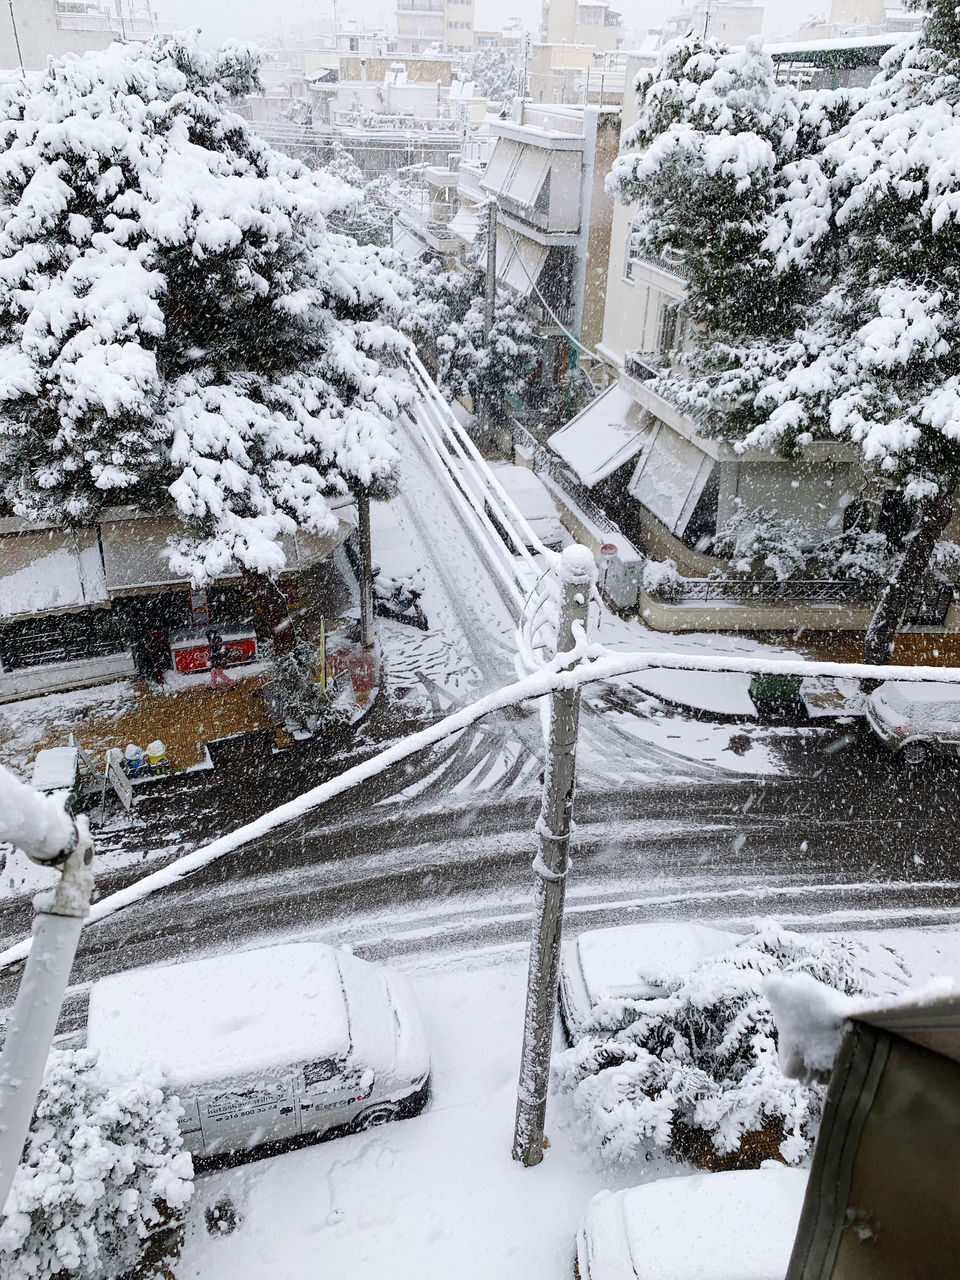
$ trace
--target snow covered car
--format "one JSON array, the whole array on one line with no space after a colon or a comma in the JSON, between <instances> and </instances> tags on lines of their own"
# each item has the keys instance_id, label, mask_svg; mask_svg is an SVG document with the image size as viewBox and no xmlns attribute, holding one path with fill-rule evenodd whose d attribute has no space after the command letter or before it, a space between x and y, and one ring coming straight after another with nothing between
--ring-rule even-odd
<instances>
[{"instance_id":1,"label":"snow covered car","mask_svg":"<svg viewBox=\"0 0 960 1280\"><path fill-rule=\"evenodd\" d=\"M185 1148L199 1158L239 1157L254 1150L258 1155L319 1138L367 1128L417 1113L426 1103L429 1080L429 1053L419 1012L407 982L393 971L320 943L298 942L122 973L99 980L91 989L87 1039L108 1079L161 1080L169 1093L177 1095L185 1111L180 1123Z\"/></svg>"},{"instance_id":2,"label":"snow covered car","mask_svg":"<svg viewBox=\"0 0 960 1280\"><path fill-rule=\"evenodd\" d=\"M935 753L954 756L960 751L960 685L931 682L884 682L868 696L866 703L866 722L886 747L899 755L907 765L918 765Z\"/></svg>"},{"instance_id":3,"label":"snow covered car","mask_svg":"<svg viewBox=\"0 0 960 1280\"><path fill-rule=\"evenodd\" d=\"M516 507L525 518L531 529L545 547L559 551L563 545L563 530L554 502L544 484L531 469L506 463L492 463L491 469L499 482ZM492 505L488 502L486 506L487 513L498 532L509 544L513 541L507 537ZM529 546L528 550L535 551L535 546Z\"/></svg>"},{"instance_id":4,"label":"snow covered car","mask_svg":"<svg viewBox=\"0 0 960 1280\"><path fill-rule=\"evenodd\" d=\"M808 1171L770 1164L757 1170L701 1174L666 1178L617 1192L599 1192L590 1202L578 1236L576 1270L580 1280L730 1280L784 1280L803 1206Z\"/></svg>"},{"instance_id":5,"label":"snow covered car","mask_svg":"<svg viewBox=\"0 0 960 1280\"><path fill-rule=\"evenodd\" d=\"M612 998L646 999L661 996L665 984L676 980L702 959L725 950L739 942L739 935L689 922L666 922L612 927L584 932L576 940L564 944L560 964L559 1001L562 1021L569 1040L574 1042L594 1006L601 1000Z\"/></svg>"}]
</instances>

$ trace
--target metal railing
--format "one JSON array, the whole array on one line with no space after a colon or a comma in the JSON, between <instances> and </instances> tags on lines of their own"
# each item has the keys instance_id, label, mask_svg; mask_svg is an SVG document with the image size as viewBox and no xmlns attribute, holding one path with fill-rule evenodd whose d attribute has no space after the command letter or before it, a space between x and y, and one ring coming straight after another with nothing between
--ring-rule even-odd
<instances>
[{"instance_id":1,"label":"metal railing","mask_svg":"<svg viewBox=\"0 0 960 1280\"><path fill-rule=\"evenodd\" d=\"M647 253L641 250L631 247L629 253L628 268L636 263L643 263L683 281L688 281L690 277L690 271L679 251L666 249L660 254Z\"/></svg>"},{"instance_id":2,"label":"metal railing","mask_svg":"<svg viewBox=\"0 0 960 1280\"><path fill-rule=\"evenodd\" d=\"M877 598L876 588L848 580L772 580L709 578L681 578L677 584L671 584L669 591L671 602L782 604L780 603L825 605L838 604L872 604Z\"/></svg>"},{"instance_id":3,"label":"metal railing","mask_svg":"<svg viewBox=\"0 0 960 1280\"><path fill-rule=\"evenodd\" d=\"M512 425L515 445L532 454L533 469L536 474L547 475L577 506L588 519L606 533L619 540L619 544L631 545L617 524L610 519L596 503L585 488L544 445L540 444L532 434L515 419Z\"/></svg>"}]
</instances>

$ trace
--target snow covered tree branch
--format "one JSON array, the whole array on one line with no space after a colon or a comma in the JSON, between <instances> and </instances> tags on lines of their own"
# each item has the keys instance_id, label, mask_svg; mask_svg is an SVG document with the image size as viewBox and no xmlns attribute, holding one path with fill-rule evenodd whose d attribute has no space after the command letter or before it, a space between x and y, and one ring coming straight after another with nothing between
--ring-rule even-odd
<instances>
[{"instance_id":1,"label":"snow covered tree branch","mask_svg":"<svg viewBox=\"0 0 960 1280\"><path fill-rule=\"evenodd\" d=\"M253 85L256 57L240 46L207 55L188 37L52 61L44 73L7 77L0 86L0 477L7 508L22 516L69 526L94 523L111 504L175 510L184 528L170 552L174 570L201 585L234 566L272 576L285 566L279 539L298 528L324 534L337 525L328 499L358 486L387 494L395 482L397 455L392 426L412 393L399 363L406 341L390 322L401 309L407 287L371 250L329 230L328 218L356 201L346 185L269 149L226 106L228 97Z\"/></svg>"}]
</instances>

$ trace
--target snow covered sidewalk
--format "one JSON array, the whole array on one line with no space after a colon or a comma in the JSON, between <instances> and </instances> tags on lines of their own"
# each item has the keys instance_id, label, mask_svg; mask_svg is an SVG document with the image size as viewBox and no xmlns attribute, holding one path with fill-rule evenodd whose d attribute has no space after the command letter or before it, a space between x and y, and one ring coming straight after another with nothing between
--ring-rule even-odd
<instances>
[{"instance_id":1,"label":"snow covered sidewalk","mask_svg":"<svg viewBox=\"0 0 960 1280\"><path fill-rule=\"evenodd\" d=\"M548 1130L551 1146L539 1168L525 1171L510 1158L526 971L523 956L513 950L507 962L464 971L447 966L408 971L425 1016L433 1057L433 1094L427 1111L419 1118L200 1179L186 1251L177 1271L180 1280L285 1280L320 1274L329 1280L366 1280L375 1277L426 1280L528 1280L532 1277L568 1277L572 1272L575 1233L586 1202L597 1189L636 1181L636 1173L619 1183L577 1150L559 1126L556 1100ZM210 1237L204 1225L204 1208L230 1194L243 1221L233 1235Z\"/></svg>"}]
</instances>

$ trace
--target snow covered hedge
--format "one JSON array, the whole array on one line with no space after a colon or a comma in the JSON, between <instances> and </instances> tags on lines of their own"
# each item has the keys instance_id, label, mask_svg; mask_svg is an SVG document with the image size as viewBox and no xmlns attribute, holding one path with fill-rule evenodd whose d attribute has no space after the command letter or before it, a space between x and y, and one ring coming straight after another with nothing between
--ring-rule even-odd
<instances>
[{"instance_id":1,"label":"snow covered hedge","mask_svg":"<svg viewBox=\"0 0 960 1280\"><path fill-rule=\"evenodd\" d=\"M52 1051L29 1137L0 1221L0 1272L6 1280L48 1280L53 1277L88 1277L92 1280L109 1280L133 1271L142 1278L160 1274L169 1233L173 1246L194 1186L191 1156L182 1151L178 1123L180 1104L155 1087L140 1082L110 1086L98 1076L95 1055L87 1051Z\"/></svg>"},{"instance_id":2,"label":"snow covered hedge","mask_svg":"<svg viewBox=\"0 0 960 1280\"><path fill-rule=\"evenodd\" d=\"M706 1167L756 1167L762 1159L778 1155L791 1164L805 1158L813 1142L825 1090L784 1078L778 1064L776 1025L763 987L768 976L779 973L806 974L847 995L870 993L871 978L861 944L794 934L768 920L728 951L703 959L659 999L609 999L596 1004L577 1044L557 1059L560 1088L572 1093L575 1109L604 1152L624 1160L655 1148Z\"/></svg>"}]
</instances>

